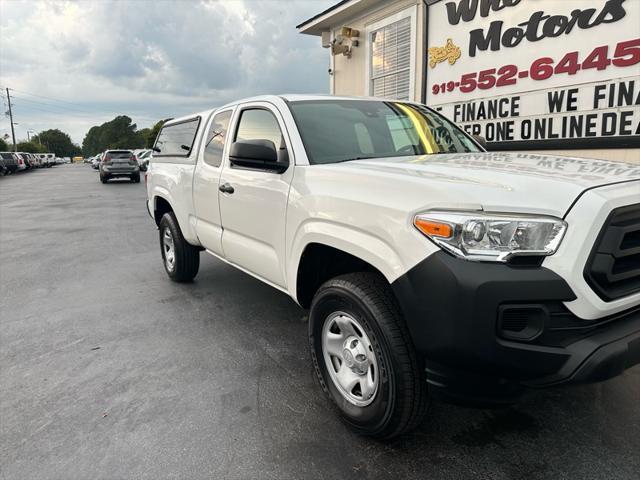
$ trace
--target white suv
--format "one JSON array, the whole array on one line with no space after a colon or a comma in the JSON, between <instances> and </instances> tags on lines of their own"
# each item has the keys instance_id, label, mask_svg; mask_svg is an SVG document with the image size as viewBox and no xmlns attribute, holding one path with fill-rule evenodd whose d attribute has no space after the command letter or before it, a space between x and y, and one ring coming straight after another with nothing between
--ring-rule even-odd
<instances>
[{"instance_id":1,"label":"white suv","mask_svg":"<svg viewBox=\"0 0 640 480\"><path fill-rule=\"evenodd\" d=\"M346 422L358 432L387 439L413 428L423 418L428 393L459 402L483 405L515 402L525 388L605 380L640 362L640 167L629 164L517 153L486 153L479 143L442 116L421 104L372 99L290 95L253 98L166 122L158 136L148 174L148 210L158 226L162 259L169 278L189 282L197 275L200 251L205 251L284 292L308 310L311 352L319 382Z\"/></svg>"}]
</instances>

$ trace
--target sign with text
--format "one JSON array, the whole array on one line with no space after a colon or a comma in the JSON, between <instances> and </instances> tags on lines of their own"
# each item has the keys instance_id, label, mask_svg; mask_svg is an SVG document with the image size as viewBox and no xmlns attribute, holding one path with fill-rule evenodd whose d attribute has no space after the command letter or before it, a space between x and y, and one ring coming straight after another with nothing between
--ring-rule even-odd
<instances>
[{"instance_id":1,"label":"sign with text","mask_svg":"<svg viewBox=\"0 0 640 480\"><path fill-rule=\"evenodd\" d=\"M616 146L627 145L630 140L640 141L640 0L442 0L428 7L428 57L426 65L427 103L472 133L485 136L489 142L513 143L513 148L534 148L546 144L555 148L580 148L586 145Z\"/></svg>"}]
</instances>

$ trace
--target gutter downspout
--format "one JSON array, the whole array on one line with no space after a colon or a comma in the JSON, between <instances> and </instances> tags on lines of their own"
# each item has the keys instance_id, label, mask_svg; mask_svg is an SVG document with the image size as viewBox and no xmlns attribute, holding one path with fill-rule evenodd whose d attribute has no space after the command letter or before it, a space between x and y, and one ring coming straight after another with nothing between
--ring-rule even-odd
<instances>
[{"instance_id":1,"label":"gutter downspout","mask_svg":"<svg viewBox=\"0 0 640 480\"><path fill-rule=\"evenodd\" d=\"M423 45L423 55L422 62L423 68L421 74L422 83L421 94L421 99L419 103L426 104L427 88L427 71L428 62L427 64L428 46L428 5L427 0L422 0L423 13L422 17L423 25L422 23Z\"/></svg>"},{"instance_id":2,"label":"gutter downspout","mask_svg":"<svg viewBox=\"0 0 640 480\"><path fill-rule=\"evenodd\" d=\"M329 75L330 85L330 95L335 95L335 58L332 52L332 48L329 48L330 64L330 71ZM333 42L334 38L334 32L333 27L331 27L330 34L330 41Z\"/></svg>"}]
</instances>

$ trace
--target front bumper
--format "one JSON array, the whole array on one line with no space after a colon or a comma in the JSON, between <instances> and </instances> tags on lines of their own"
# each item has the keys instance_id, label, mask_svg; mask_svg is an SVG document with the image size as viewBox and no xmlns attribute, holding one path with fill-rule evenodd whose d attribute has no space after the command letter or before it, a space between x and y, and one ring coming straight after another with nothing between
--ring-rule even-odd
<instances>
[{"instance_id":1,"label":"front bumper","mask_svg":"<svg viewBox=\"0 0 640 480\"><path fill-rule=\"evenodd\" d=\"M444 252L436 252L394 282L392 286L401 306L418 353L424 357L427 370L427 378L432 390L453 400L484 404L513 400L519 396L524 387L542 387L566 383L581 383L605 380L640 362L640 304L610 317L591 320L581 320L564 307L564 302L572 302L576 297L567 283L557 274L543 267L519 267L501 264L471 262L455 258ZM532 330L522 329L523 337L514 339L511 331L505 330L507 323L527 318L531 311ZM516 313L506 320L507 310Z\"/></svg>"}]
</instances>

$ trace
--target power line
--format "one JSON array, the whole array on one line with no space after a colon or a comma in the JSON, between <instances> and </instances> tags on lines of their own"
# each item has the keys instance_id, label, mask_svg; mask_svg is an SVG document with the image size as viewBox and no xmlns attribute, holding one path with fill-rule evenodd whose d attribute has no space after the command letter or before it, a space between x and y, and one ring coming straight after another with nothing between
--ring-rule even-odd
<instances>
[{"instance_id":1,"label":"power line","mask_svg":"<svg viewBox=\"0 0 640 480\"><path fill-rule=\"evenodd\" d=\"M19 102L13 104L14 108L18 106L21 108L31 108L52 113L62 114L71 116L73 115L98 119L102 117L109 117L114 114L118 116L127 115L124 113L113 114L102 111L98 111L92 112L61 106L44 102L40 102L13 95L12 98L20 100ZM154 117L150 117L134 114L130 115L142 121L149 121L154 122L158 120ZM28 102L28 105L21 104L21 102ZM52 110L52 108L57 109L61 110Z\"/></svg>"},{"instance_id":2,"label":"power line","mask_svg":"<svg viewBox=\"0 0 640 480\"><path fill-rule=\"evenodd\" d=\"M91 112L87 110L82 110L74 108L43 102L34 101L20 96L13 95L13 99L18 99L23 102L33 103L36 104L48 106L55 108L92 115L96 115L96 112ZM107 113L100 112L106 115Z\"/></svg>"},{"instance_id":3,"label":"power line","mask_svg":"<svg viewBox=\"0 0 640 480\"><path fill-rule=\"evenodd\" d=\"M57 105L53 103L38 101L23 97L22 94L30 96L49 100L70 105L81 105L62 100L15 89L4 87L6 91L6 101L10 103L10 91L18 92L22 95L12 95L12 97L19 100L18 104L9 105L10 107L22 109L32 109L51 114L56 114L62 116L73 117L71 116L79 117L86 121L90 119L94 122L98 122L111 115L121 116L126 114L119 112L97 109L91 111L84 108L70 107L63 105ZM131 115L135 117L140 121L156 123L157 118L139 115ZM5 104L5 96L1 93L0 96ZM13 133L13 120L11 119L12 135ZM24 106L22 102L28 103Z\"/></svg>"},{"instance_id":4,"label":"power line","mask_svg":"<svg viewBox=\"0 0 640 480\"><path fill-rule=\"evenodd\" d=\"M72 116L76 116L84 118L91 118L96 119L102 117L107 117L111 115L104 113L96 114L92 113L70 112L55 110L37 105L23 104L17 103L19 104L13 104L14 110L17 106L21 109L35 109L41 111L55 114L60 115ZM24 101L24 99L20 99L20 101Z\"/></svg>"},{"instance_id":5,"label":"power line","mask_svg":"<svg viewBox=\"0 0 640 480\"><path fill-rule=\"evenodd\" d=\"M45 96L11 88L10 90L26 95L46 99L53 101L70 105L78 106L83 107L77 110L82 110L91 113L93 113L88 110L86 105L67 101L58 99L53 97ZM120 115L117 112L109 110L99 109L101 108L87 107L94 111L99 111L111 114Z\"/></svg>"},{"instance_id":6,"label":"power line","mask_svg":"<svg viewBox=\"0 0 640 480\"><path fill-rule=\"evenodd\" d=\"M57 105L51 103L37 102L26 98L18 97L14 95L13 99L18 101L16 104L14 100L14 106L19 105L23 102L27 102L29 105L23 105L24 107L37 108L36 105L43 105L48 109L55 108L60 110L50 110L61 114L86 115L93 117L108 116L110 115L107 113L103 113L87 112Z\"/></svg>"}]
</instances>

